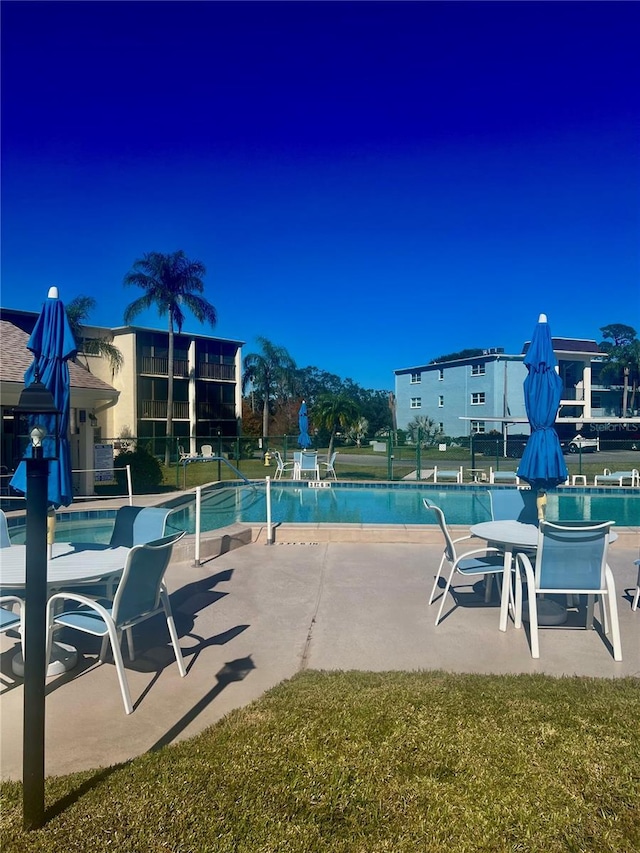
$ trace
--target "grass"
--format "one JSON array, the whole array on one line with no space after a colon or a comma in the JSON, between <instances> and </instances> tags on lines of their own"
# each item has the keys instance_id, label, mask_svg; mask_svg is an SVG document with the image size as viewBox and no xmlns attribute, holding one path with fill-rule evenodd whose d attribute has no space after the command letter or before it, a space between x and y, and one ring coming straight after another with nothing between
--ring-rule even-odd
<instances>
[{"instance_id":1,"label":"grass","mask_svg":"<svg viewBox=\"0 0 640 853\"><path fill-rule=\"evenodd\" d=\"M628 853L640 850L640 703L637 679L604 680L537 676L454 675L442 673L338 673L304 672L190 740L106 770L47 779L48 822L43 829L26 834L21 831L21 784L5 782L0 788L0 846L3 852L72 851L172 851L176 853L328 853L469 853L473 851Z\"/></svg>"}]
</instances>

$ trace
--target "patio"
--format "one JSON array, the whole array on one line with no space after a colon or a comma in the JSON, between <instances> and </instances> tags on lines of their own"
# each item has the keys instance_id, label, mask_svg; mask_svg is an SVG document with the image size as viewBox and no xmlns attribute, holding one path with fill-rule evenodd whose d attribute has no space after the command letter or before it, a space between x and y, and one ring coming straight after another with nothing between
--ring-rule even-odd
<instances>
[{"instance_id":1,"label":"patio","mask_svg":"<svg viewBox=\"0 0 640 853\"><path fill-rule=\"evenodd\" d=\"M135 711L131 716L124 715L114 665L96 666L89 656L71 674L47 681L46 773L59 774L109 765L192 735L304 668L328 670L413 670L442 669L454 672L497 673L539 673L611 678L640 675L640 613L630 610L636 580L640 535L637 530L621 530L608 555L616 580L624 661L615 664L609 647L598 632L546 629L541 635L541 658L532 660L526 632L516 632L510 621L506 634L498 631L499 601L484 607L481 595L460 595L457 609L435 629L436 606L426 606L433 578L443 549L436 532L426 543L372 542L373 531L361 528L348 531L353 541L322 541L308 529L278 536L275 545L266 547L264 531L256 532L255 541L194 567L190 561L174 562L166 575L188 675L181 680L161 618L139 627L136 644L137 660L126 665ZM22 683L10 673L15 641L3 635L0 658L2 689L0 696L2 779L22 778ZM73 635L80 649L93 655L98 645L90 639Z\"/></svg>"}]
</instances>

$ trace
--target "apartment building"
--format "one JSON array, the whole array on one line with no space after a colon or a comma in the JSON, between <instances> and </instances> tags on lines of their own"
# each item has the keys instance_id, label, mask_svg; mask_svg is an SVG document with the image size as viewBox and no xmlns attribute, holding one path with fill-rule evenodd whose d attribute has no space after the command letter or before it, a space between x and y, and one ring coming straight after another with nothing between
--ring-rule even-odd
<instances>
[{"instance_id":1,"label":"apartment building","mask_svg":"<svg viewBox=\"0 0 640 853\"><path fill-rule=\"evenodd\" d=\"M520 354L508 354L500 347L487 349L471 357L431 363L395 370L396 415L398 428L405 429L416 416L428 417L435 421L444 435L458 437L503 430L503 425L519 423L518 432L529 433L524 403L523 384L527 374L524 358L529 345L526 341ZM586 421L618 417L619 392L600 382L600 371L606 355L600 351L595 341L563 338L552 338L554 350L558 363L558 371L563 381L563 391L557 424L566 423L569 432Z\"/></svg>"}]
</instances>

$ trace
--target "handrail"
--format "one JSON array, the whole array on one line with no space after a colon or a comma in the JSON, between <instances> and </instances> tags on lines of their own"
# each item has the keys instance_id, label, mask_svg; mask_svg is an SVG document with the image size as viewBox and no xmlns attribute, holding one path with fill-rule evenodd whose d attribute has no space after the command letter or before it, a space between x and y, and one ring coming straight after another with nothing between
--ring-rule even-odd
<instances>
[{"instance_id":1,"label":"handrail","mask_svg":"<svg viewBox=\"0 0 640 853\"><path fill-rule=\"evenodd\" d=\"M186 465L192 462L205 461L214 461L223 462L242 480L248 485L254 485L246 476L223 456L214 456L208 457L199 456L197 457L191 457L180 460L180 463L183 467L183 489L186 489Z\"/></svg>"}]
</instances>

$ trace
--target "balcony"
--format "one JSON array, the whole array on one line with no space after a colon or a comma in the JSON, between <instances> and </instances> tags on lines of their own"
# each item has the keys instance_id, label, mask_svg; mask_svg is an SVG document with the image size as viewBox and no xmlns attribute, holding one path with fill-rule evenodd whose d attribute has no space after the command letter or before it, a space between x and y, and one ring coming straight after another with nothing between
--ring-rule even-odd
<instances>
[{"instance_id":1,"label":"balcony","mask_svg":"<svg viewBox=\"0 0 640 853\"><path fill-rule=\"evenodd\" d=\"M203 379L209 379L225 381L235 381L235 365L231 364L218 364L214 363L200 362L198 365L198 370L197 377Z\"/></svg>"},{"instance_id":2,"label":"balcony","mask_svg":"<svg viewBox=\"0 0 640 853\"><path fill-rule=\"evenodd\" d=\"M159 419L166 420L167 416L167 400L143 400L141 404L141 419ZM181 401L174 401L173 406L173 420L189 420L189 403Z\"/></svg>"},{"instance_id":3,"label":"balcony","mask_svg":"<svg viewBox=\"0 0 640 853\"><path fill-rule=\"evenodd\" d=\"M146 356L142 356L141 361L141 373L144 374L158 376L168 376L168 358L164 357ZM179 378L186 378L189 374L188 362L186 358L174 358L174 377Z\"/></svg>"},{"instance_id":4,"label":"balcony","mask_svg":"<svg viewBox=\"0 0 640 853\"><path fill-rule=\"evenodd\" d=\"M201 402L197 404L197 420L220 420L235 419L236 415L235 408L233 405L217 403Z\"/></svg>"}]
</instances>

